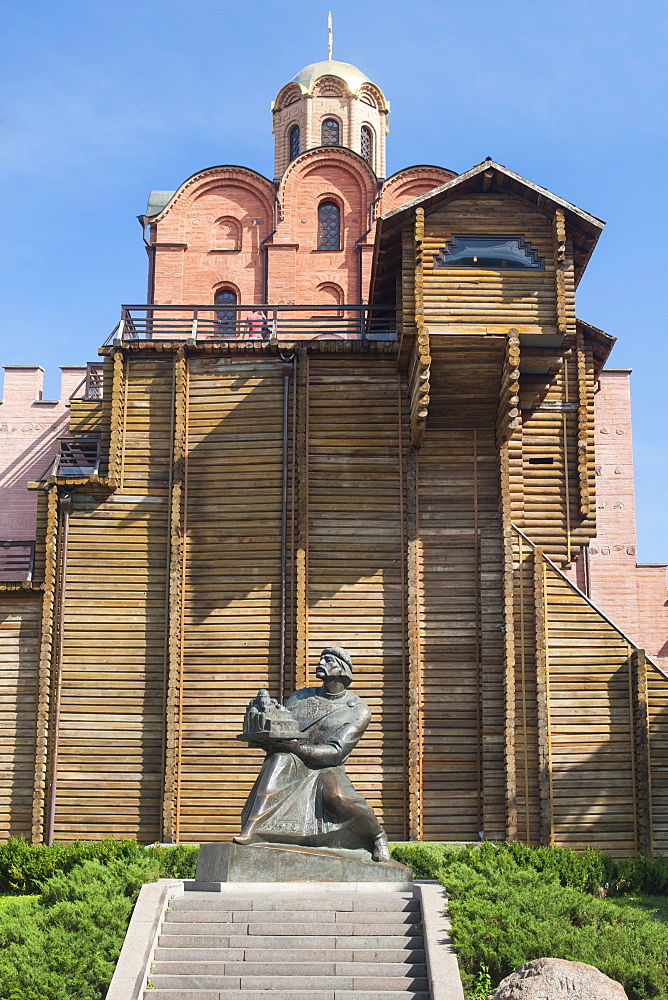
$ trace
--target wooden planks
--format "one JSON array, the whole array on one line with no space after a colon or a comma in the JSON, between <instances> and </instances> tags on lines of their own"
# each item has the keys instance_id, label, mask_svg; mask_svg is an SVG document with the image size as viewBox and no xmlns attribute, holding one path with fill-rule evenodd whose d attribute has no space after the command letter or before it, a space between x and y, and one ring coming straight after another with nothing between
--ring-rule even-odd
<instances>
[{"instance_id":1,"label":"wooden planks","mask_svg":"<svg viewBox=\"0 0 668 1000\"><path fill-rule=\"evenodd\" d=\"M310 362L308 462L308 602L309 684L313 684L313 667L322 648L335 643L350 650L355 666L355 690L369 703L373 716L368 730L346 767L356 787L367 797L392 837L407 837L406 650L404 554L401 547L403 532L403 438L407 437L407 402L404 382L399 397L395 363L376 361L372 367L354 358L329 360L313 358Z\"/></svg>"},{"instance_id":2,"label":"wooden planks","mask_svg":"<svg viewBox=\"0 0 668 1000\"><path fill-rule=\"evenodd\" d=\"M497 627L503 622L501 533L498 512L498 471L493 429L432 430L427 431L420 454L418 527L421 544L421 597L419 639L422 676L423 778L423 834L426 839L478 841L480 832L490 839L504 839L506 830L504 739L503 636Z\"/></svg>"},{"instance_id":3,"label":"wooden planks","mask_svg":"<svg viewBox=\"0 0 668 1000\"><path fill-rule=\"evenodd\" d=\"M653 662L646 661L647 706L649 733L649 746L652 820L652 846L655 854L668 855L668 678Z\"/></svg>"},{"instance_id":4,"label":"wooden planks","mask_svg":"<svg viewBox=\"0 0 668 1000\"><path fill-rule=\"evenodd\" d=\"M33 784L35 767L38 673L40 641L40 595L6 594L0 599L0 839L5 840L11 836L29 839L31 835L33 804Z\"/></svg>"},{"instance_id":5,"label":"wooden planks","mask_svg":"<svg viewBox=\"0 0 668 1000\"><path fill-rule=\"evenodd\" d=\"M143 841L159 840L162 832L160 815L164 748L168 508L173 388L173 357L143 356L127 362L122 444L118 446L123 462L116 474L124 486L111 497L91 491L75 493L70 521L63 642L63 679L55 836L59 839L134 836Z\"/></svg>"},{"instance_id":6,"label":"wooden planks","mask_svg":"<svg viewBox=\"0 0 668 1000\"><path fill-rule=\"evenodd\" d=\"M184 482L185 544L182 692L181 696L178 822L179 840L190 841L227 839L240 829L240 814L263 757L236 740L247 703L260 687L267 687L274 698L279 696L281 503L283 382L280 358L237 359L192 358L189 363L187 450L187 476Z\"/></svg>"}]
</instances>

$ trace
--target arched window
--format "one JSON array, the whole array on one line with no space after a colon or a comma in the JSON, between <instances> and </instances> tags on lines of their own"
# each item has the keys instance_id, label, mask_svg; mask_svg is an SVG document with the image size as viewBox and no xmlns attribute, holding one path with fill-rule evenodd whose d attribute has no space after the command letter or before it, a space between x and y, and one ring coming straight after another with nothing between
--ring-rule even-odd
<instances>
[{"instance_id":1,"label":"arched window","mask_svg":"<svg viewBox=\"0 0 668 1000\"><path fill-rule=\"evenodd\" d=\"M373 133L370 127L364 124L361 129L361 156L373 167Z\"/></svg>"},{"instance_id":2,"label":"arched window","mask_svg":"<svg viewBox=\"0 0 668 1000\"><path fill-rule=\"evenodd\" d=\"M291 127L289 134L289 148L290 162L297 157L300 151L300 126L296 124Z\"/></svg>"},{"instance_id":3,"label":"arched window","mask_svg":"<svg viewBox=\"0 0 668 1000\"><path fill-rule=\"evenodd\" d=\"M318 212L318 250L331 250L338 251L340 248L340 208L335 202L329 201L324 201L319 205Z\"/></svg>"},{"instance_id":4,"label":"arched window","mask_svg":"<svg viewBox=\"0 0 668 1000\"><path fill-rule=\"evenodd\" d=\"M236 336L237 316L236 310L230 307L236 306L238 302L237 293L232 289L224 288L215 293L214 303L218 307L223 307L216 310L216 321L218 334L222 336Z\"/></svg>"},{"instance_id":5,"label":"arched window","mask_svg":"<svg viewBox=\"0 0 668 1000\"><path fill-rule=\"evenodd\" d=\"M321 145L326 146L338 146L340 143L340 128L339 123L336 119L328 118L322 121L321 132Z\"/></svg>"}]
</instances>

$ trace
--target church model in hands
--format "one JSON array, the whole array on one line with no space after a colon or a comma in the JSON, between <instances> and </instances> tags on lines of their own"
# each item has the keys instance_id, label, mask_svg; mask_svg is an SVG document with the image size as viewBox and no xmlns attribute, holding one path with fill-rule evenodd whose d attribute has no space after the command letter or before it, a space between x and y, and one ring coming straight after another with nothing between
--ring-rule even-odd
<instances>
[{"instance_id":1,"label":"church model in hands","mask_svg":"<svg viewBox=\"0 0 668 1000\"><path fill-rule=\"evenodd\" d=\"M259 689L257 696L249 704L244 717L243 732L237 738L241 740L252 741L260 735L264 738L299 738L301 734L298 721L294 717L289 710L279 704L275 699L271 698L267 689Z\"/></svg>"}]
</instances>

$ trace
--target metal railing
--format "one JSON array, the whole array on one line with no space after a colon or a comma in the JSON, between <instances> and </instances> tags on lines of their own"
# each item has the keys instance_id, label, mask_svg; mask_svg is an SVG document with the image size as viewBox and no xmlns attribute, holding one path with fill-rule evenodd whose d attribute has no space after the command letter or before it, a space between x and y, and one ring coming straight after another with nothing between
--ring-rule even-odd
<instances>
[{"instance_id":1,"label":"metal railing","mask_svg":"<svg viewBox=\"0 0 668 1000\"><path fill-rule=\"evenodd\" d=\"M96 362L89 362L87 365L86 375L70 394L69 399L101 400L103 397L103 364ZM83 388L83 397L79 394Z\"/></svg>"},{"instance_id":2,"label":"metal railing","mask_svg":"<svg viewBox=\"0 0 668 1000\"><path fill-rule=\"evenodd\" d=\"M120 320L107 341L165 340L226 341L253 340L274 342L304 340L359 340L396 341L397 331L394 310L390 307L371 305L298 305L291 303L274 305L123 305Z\"/></svg>"},{"instance_id":3,"label":"metal railing","mask_svg":"<svg viewBox=\"0 0 668 1000\"><path fill-rule=\"evenodd\" d=\"M29 582L32 578L34 565L35 547L35 541L0 540L0 582Z\"/></svg>"}]
</instances>

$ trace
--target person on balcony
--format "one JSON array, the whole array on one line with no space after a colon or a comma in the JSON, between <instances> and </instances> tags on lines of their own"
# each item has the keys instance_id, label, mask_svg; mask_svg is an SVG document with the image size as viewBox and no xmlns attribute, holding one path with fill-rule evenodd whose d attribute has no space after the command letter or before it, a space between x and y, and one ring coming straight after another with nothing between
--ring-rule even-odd
<instances>
[{"instance_id":1,"label":"person on balcony","mask_svg":"<svg viewBox=\"0 0 668 1000\"><path fill-rule=\"evenodd\" d=\"M261 311L257 310L246 316L246 321L248 328L248 339L263 339L263 326L266 325L266 316Z\"/></svg>"}]
</instances>

